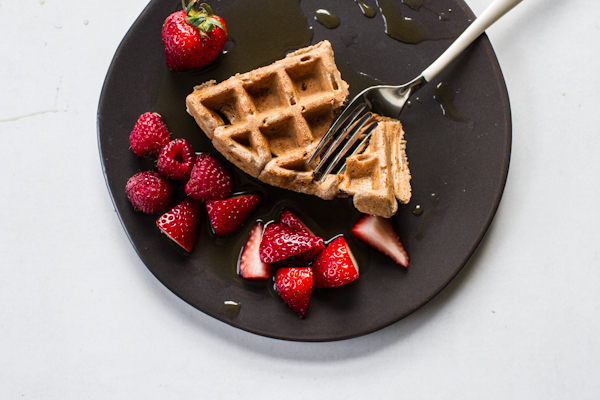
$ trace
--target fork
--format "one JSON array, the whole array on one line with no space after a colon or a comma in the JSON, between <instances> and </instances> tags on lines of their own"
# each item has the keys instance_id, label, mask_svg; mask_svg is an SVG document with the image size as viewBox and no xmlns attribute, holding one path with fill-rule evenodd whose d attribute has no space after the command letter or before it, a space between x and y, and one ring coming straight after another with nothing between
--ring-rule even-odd
<instances>
[{"instance_id":1,"label":"fork","mask_svg":"<svg viewBox=\"0 0 600 400\"><path fill-rule=\"evenodd\" d=\"M371 122L373 113L394 118L398 118L409 98L422 87L433 79L489 27L523 0L494 0L479 17L475 19L463 33L452 43L450 47L417 77L404 85L396 86L385 85L373 86L364 90L356 96L335 121L313 151L307 161L306 165L311 166L318 160L317 165L313 168L315 180L321 181L337 166L337 173L341 173L345 168L345 161L340 163L343 157L351 151L350 156L365 149L370 133L376 128L376 123Z\"/></svg>"}]
</instances>

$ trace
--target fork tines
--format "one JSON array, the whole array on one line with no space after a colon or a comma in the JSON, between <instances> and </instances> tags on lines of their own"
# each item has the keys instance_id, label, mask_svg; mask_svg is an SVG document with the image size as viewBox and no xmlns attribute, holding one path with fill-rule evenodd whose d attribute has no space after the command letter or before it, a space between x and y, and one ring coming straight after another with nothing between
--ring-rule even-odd
<instances>
[{"instance_id":1,"label":"fork tines","mask_svg":"<svg viewBox=\"0 0 600 400\"><path fill-rule=\"evenodd\" d=\"M365 103L361 103L350 112L347 113L348 107L345 111L336 121L321 140L311 155L307 163L310 165L317 159L319 159L318 164L313 168L315 180L321 181L335 169L336 174L342 173L345 168L345 158L361 151L366 147L370 134L377 124L373 122L373 113L367 110L369 106Z\"/></svg>"}]
</instances>

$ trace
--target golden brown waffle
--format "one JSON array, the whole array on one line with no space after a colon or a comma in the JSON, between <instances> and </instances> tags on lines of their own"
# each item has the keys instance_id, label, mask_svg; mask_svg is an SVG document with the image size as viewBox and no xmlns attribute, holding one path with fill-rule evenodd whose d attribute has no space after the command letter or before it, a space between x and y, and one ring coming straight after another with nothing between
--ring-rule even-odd
<instances>
[{"instance_id":1,"label":"golden brown waffle","mask_svg":"<svg viewBox=\"0 0 600 400\"><path fill-rule=\"evenodd\" d=\"M289 54L283 59L272 64L243 74L238 74L219 84L213 80L196 87L186 100L188 110L219 152L240 169L266 183L303 193L316 195L324 199L332 199L338 196L353 195L356 207L362 211L384 216L393 214L397 208L394 195L390 198L389 193L401 192L393 188L383 190L382 186L396 181L395 174L409 178L400 180L404 186L410 179L407 163L393 164L392 154L397 155L405 162L403 134L400 122L377 117L381 125L363 155L359 155L354 163L362 165L361 169L341 175L329 175L321 182L313 181L313 171L305 164L310 153L329 128L348 97L348 84L343 81L335 63L331 46L327 40L317 44ZM373 181L367 192L366 164L380 165L373 169ZM367 163L365 157L370 154L371 159L379 159L378 163ZM396 132L400 139L392 139L392 132ZM410 198L410 185L408 185L408 198Z\"/></svg>"},{"instance_id":2,"label":"golden brown waffle","mask_svg":"<svg viewBox=\"0 0 600 400\"><path fill-rule=\"evenodd\" d=\"M388 218L396 213L398 206L398 201L405 204L409 202L411 196L410 175L405 149L406 143L401 123L397 120L376 115L374 119L377 124L371 135L368 145L364 151L359 154L346 158L346 169L341 177L341 181L339 185L340 193L352 196L354 205L362 213L382 216Z\"/></svg>"}]
</instances>

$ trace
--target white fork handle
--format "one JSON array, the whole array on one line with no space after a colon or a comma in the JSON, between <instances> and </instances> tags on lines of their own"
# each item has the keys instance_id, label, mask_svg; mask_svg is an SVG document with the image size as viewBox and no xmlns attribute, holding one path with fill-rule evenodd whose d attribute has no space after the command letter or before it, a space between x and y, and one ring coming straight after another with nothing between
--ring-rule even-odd
<instances>
[{"instance_id":1,"label":"white fork handle","mask_svg":"<svg viewBox=\"0 0 600 400\"><path fill-rule=\"evenodd\" d=\"M429 82L433 79L465 49L488 28L509 11L523 0L494 0L479 17L474 20L469 26L452 44L442 55L420 74Z\"/></svg>"}]
</instances>

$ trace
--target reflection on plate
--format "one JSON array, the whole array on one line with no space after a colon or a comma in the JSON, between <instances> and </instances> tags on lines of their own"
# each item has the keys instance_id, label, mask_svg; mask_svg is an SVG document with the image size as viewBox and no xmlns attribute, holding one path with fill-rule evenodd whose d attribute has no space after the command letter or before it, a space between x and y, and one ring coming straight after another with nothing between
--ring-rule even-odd
<instances>
[{"instance_id":1,"label":"reflection on plate","mask_svg":"<svg viewBox=\"0 0 600 400\"><path fill-rule=\"evenodd\" d=\"M500 69L487 37L480 38L435 81L423 88L402 115L412 176L412 203L400 207L392 222L411 257L411 266L405 270L353 238L350 229L360 216L347 198L328 201L267 186L234 169L234 191L258 191L264 199L253 215L265 221L275 219L283 206L291 209L324 239L344 233L360 264L361 278L341 288L314 290L306 320L299 319L274 292L272 281L246 282L236 274L237 258L251 224L232 237L218 239L211 233L207 217L202 221L201 232L193 252L188 254L161 234L154 224L157 217L134 212L125 195L125 183L136 171L154 169L153 160L136 157L129 149L128 136L138 116L147 110L161 113L174 137L185 137L197 151L208 152L223 160L185 110L185 98L196 85L213 78L220 82L233 74L262 66L284 56L284 52L326 39L332 43L343 78L350 84L351 96L376 81L399 85L415 77L449 45L450 39L424 41L418 44L405 44L387 35L380 8L374 18L366 18L354 1L325 6L340 19L340 26L329 30L313 19L316 10L325 8L321 0L238 0L212 4L215 13L224 17L230 31L226 52L207 70L173 74L164 63L159 31L166 16L178 9L177 1L152 0L120 44L106 77L98 109L98 140L106 180L117 211L130 240L149 270L170 290L197 309L231 325L264 336L291 340L312 341L336 340L364 335L396 322L422 306L442 290L462 268L480 243L497 209L505 183L510 155L511 133L509 101ZM424 7L418 11L398 2L398 10L414 19L438 16L435 29L463 30L474 16L461 0L435 1L436 9ZM433 95L441 82L454 90L452 105L466 120L453 120L445 116ZM450 18L438 18L442 10L451 10ZM267 29L262 21L277 21L276 25ZM376 9L376 2L364 2Z\"/></svg>"}]
</instances>

